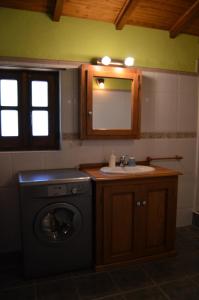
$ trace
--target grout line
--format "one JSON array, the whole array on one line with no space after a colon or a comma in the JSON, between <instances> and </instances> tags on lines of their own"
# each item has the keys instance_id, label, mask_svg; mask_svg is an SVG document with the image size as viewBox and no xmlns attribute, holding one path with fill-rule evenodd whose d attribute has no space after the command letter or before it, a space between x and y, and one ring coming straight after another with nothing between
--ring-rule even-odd
<instances>
[{"instance_id":1,"label":"grout line","mask_svg":"<svg viewBox=\"0 0 199 300\"><path fill-rule=\"evenodd\" d=\"M121 293L110 293L112 294L108 294L103 296L99 296L95 297L95 296L89 300L104 300L108 299L113 296L123 296L123 294Z\"/></svg>"},{"instance_id":2,"label":"grout line","mask_svg":"<svg viewBox=\"0 0 199 300\"><path fill-rule=\"evenodd\" d=\"M30 283L26 284L21 282L21 284L11 285L13 286L8 286L1 288L0 287L0 292L5 291L19 289L27 287L34 287L35 283L35 282Z\"/></svg>"},{"instance_id":3,"label":"grout line","mask_svg":"<svg viewBox=\"0 0 199 300\"><path fill-rule=\"evenodd\" d=\"M130 293L136 291L138 291L154 287L156 287L156 283L152 280L151 279L148 275L144 272L147 276L152 282L153 283L146 286L135 288L130 288L126 290L121 289L120 286L117 285L121 291L122 295L125 294ZM140 266L139 268L142 270L142 269ZM113 281L115 282L114 279Z\"/></svg>"},{"instance_id":4,"label":"grout line","mask_svg":"<svg viewBox=\"0 0 199 300\"><path fill-rule=\"evenodd\" d=\"M71 278L71 280L73 284L75 289L75 293L77 294L78 300L81 300L81 295L80 297L79 289L75 283L74 278Z\"/></svg>"},{"instance_id":5,"label":"grout line","mask_svg":"<svg viewBox=\"0 0 199 300\"><path fill-rule=\"evenodd\" d=\"M174 280L173 280L170 282L168 283L172 283L179 282L185 280L191 281L193 283L198 287L199 287L199 283L198 283L191 279L191 278L188 274L186 277ZM158 287L165 296L167 296L167 299L169 300L171 299L167 294L162 288L162 285L166 285L165 282L164 284L160 284Z\"/></svg>"},{"instance_id":6,"label":"grout line","mask_svg":"<svg viewBox=\"0 0 199 300\"><path fill-rule=\"evenodd\" d=\"M181 281L179 280L184 280L188 279L188 275L184 275L184 276L178 278L172 279L170 279L157 283L158 288L159 286L168 284L172 282Z\"/></svg>"},{"instance_id":7,"label":"grout line","mask_svg":"<svg viewBox=\"0 0 199 300\"><path fill-rule=\"evenodd\" d=\"M145 270L143 266L141 266L142 270L147 274L150 279L151 279L155 286L159 287L161 285L168 284L168 283L180 280L188 279L189 277L189 275L184 275L181 277L173 279L166 279L160 282L156 281L153 277L151 277L147 270Z\"/></svg>"},{"instance_id":8,"label":"grout line","mask_svg":"<svg viewBox=\"0 0 199 300\"><path fill-rule=\"evenodd\" d=\"M194 280L195 277L199 277L199 273L196 273L196 274L189 276L190 281L197 285L199 288L199 282Z\"/></svg>"},{"instance_id":9,"label":"grout line","mask_svg":"<svg viewBox=\"0 0 199 300\"><path fill-rule=\"evenodd\" d=\"M181 277L166 281L161 282L157 284L158 287L162 287L161 286L169 284L175 282L173 283L177 282L187 280L189 279L189 275L184 275L186 276Z\"/></svg>"},{"instance_id":10,"label":"grout line","mask_svg":"<svg viewBox=\"0 0 199 300\"><path fill-rule=\"evenodd\" d=\"M111 276L111 272L107 271L107 273L109 277L114 285L115 286L119 289L118 290L122 292L122 290L115 280L114 279L112 275Z\"/></svg>"},{"instance_id":11,"label":"grout line","mask_svg":"<svg viewBox=\"0 0 199 300\"><path fill-rule=\"evenodd\" d=\"M88 273L76 274L71 274L69 275L71 279L76 279L77 277L77 279L81 277L85 277L92 276L98 274L103 274L108 273L104 271L99 273L99 272L92 271Z\"/></svg>"},{"instance_id":12,"label":"grout line","mask_svg":"<svg viewBox=\"0 0 199 300\"><path fill-rule=\"evenodd\" d=\"M143 264L140 268L149 279L153 282L154 286L157 286L157 282L153 279L147 271L146 269L145 271Z\"/></svg>"},{"instance_id":13,"label":"grout line","mask_svg":"<svg viewBox=\"0 0 199 300\"><path fill-rule=\"evenodd\" d=\"M160 292L167 298L165 299L171 300L171 299L167 293L166 295L166 292L159 286L156 287L160 290Z\"/></svg>"},{"instance_id":14,"label":"grout line","mask_svg":"<svg viewBox=\"0 0 199 300\"><path fill-rule=\"evenodd\" d=\"M38 291L36 281L34 284L34 299L37 300L38 298Z\"/></svg>"}]
</instances>

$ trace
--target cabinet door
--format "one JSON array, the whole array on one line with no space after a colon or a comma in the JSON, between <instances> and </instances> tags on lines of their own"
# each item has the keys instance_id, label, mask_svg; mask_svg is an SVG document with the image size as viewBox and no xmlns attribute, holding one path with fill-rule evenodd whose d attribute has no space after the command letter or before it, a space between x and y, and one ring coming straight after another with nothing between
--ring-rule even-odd
<instances>
[{"instance_id":1,"label":"cabinet door","mask_svg":"<svg viewBox=\"0 0 199 300\"><path fill-rule=\"evenodd\" d=\"M104 228L104 263L111 263L125 261L133 259L136 255L135 234L134 236L136 217L135 219L136 211L136 199L139 198L139 187L132 185L119 184L121 185L112 184L114 185L104 187L103 204L104 218L103 222Z\"/></svg>"},{"instance_id":2,"label":"cabinet door","mask_svg":"<svg viewBox=\"0 0 199 300\"><path fill-rule=\"evenodd\" d=\"M102 197L103 201L103 263L108 264L136 259L136 258L149 256L168 252L174 250L176 220L177 178L171 179L158 179L148 182L145 180L136 184L123 183L119 185L114 184L103 187Z\"/></svg>"},{"instance_id":3,"label":"cabinet door","mask_svg":"<svg viewBox=\"0 0 199 300\"><path fill-rule=\"evenodd\" d=\"M176 214L177 183L174 179L174 181L162 181L160 180L155 183L145 184L144 188L145 192L145 195L143 199L141 199L141 206L143 218L143 229L142 236L144 236L143 240L139 239L138 231L136 231L136 236L135 238L140 248L140 255L145 256L168 251L174 249Z\"/></svg>"}]
</instances>

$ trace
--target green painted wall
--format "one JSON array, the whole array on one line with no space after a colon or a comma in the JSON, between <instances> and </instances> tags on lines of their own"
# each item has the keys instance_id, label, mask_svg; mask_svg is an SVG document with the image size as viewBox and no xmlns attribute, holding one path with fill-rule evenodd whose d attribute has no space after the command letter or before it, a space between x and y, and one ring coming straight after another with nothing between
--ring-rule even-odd
<instances>
[{"instance_id":1,"label":"green painted wall","mask_svg":"<svg viewBox=\"0 0 199 300\"><path fill-rule=\"evenodd\" d=\"M62 17L60 22L53 22L46 14L40 13L0 8L0 56L8 56L47 59L87 61L94 57L100 57L106 54L114 58L122 59L126 56L134 56L136 66L150 67L154 67L192 72L196 71L196 61L199 57L199 41L198 37L187 35L181 35L174 39L170 39L168 32L159 30L149 29L139 27L127 26L121 31L115 30L114 25L102 22L84 20L66 17Z\"/></svg>"}]
</instances>

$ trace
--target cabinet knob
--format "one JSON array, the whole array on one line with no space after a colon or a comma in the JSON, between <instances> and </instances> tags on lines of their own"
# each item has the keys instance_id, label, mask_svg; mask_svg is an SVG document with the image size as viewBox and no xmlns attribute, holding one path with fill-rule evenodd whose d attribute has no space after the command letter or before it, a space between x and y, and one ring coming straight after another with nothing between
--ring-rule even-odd
<instances>
[{"instance_id":1,"label":"cabinet knob","mask_svg":"<svg viewBox=\"0 0 199 300\"><path fill-rule=\"evenodd\" d=\"M74 195L78 193L78 189L75 187L71 189L71 193Z\"/></svg>"},{"instance_id":2,"label":"cabinet knob","mask_svg":"<svg viewBox=\"0 0 199 300\"><path fill-rule=\"evenodd\" d=\"M146 201L143 201L142 204L144 207L146 205Z\"/></svg>"},{"instance_id":3,"label":"cabinet knob","mask_svg":"<svg viewBox=\"0 0 199 300\"><path fill-rule=\"evenodd\" d=\"M92 116L92 111L89 111L88 114L90 116Z\"/></svg>"},{"instance_id":4,"label":"cabinet knob","mask_svg":"<svg viewBox=\"0 0 199 300\"><path fill-rule=\"evenodd\" d=\"M141 206L141 202L139 201L137 201L136 204L136 206L139 206L137 207Z\"/></svg>"}]
</instances>

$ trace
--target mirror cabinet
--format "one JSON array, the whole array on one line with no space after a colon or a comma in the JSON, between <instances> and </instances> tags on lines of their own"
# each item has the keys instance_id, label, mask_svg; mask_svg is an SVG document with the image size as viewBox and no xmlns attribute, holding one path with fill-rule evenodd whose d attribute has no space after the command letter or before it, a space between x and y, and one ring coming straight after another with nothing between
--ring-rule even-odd
<instances>
[{"instance_id":1,"label":"mirror cabinet","mask_svg":"<svg viewBox=\"0 0 199 300\"><path fill-rule=\"evenodd\" d=\"M80 69L80 139L134 139L139 138L140 130L140 104L139 97L141 81L141 74L139 70L132 68L128 68L93 65L87 65L82 65Z\"/></svg>"}]
</instances>

